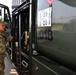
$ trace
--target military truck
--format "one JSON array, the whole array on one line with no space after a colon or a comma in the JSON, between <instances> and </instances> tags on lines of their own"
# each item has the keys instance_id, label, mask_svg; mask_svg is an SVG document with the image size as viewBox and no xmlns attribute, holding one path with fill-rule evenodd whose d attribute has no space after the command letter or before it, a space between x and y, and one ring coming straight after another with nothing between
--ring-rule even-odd
<instances>
[{"instance_id":1,"label":"military truck","mask_svg":"<svg viewBox=\"0 0 76 75\"><path fill-rule=\"evenodd\" d=\"M76 21L75 12L76 12L75 9L76 6L75 5L76 1L66 0L67 1L63 0L26 0L25 2L18 7L13 11L13 24L12 26L14 39L13 42L13 54L12 59L21 73L23 74L36 75L56 75L69 75L76 74L75 71L76 66L75 53L75 30L76 32L75 25L75 19Z\"/></svg>"},{"instance_id":2,"label":"military truck","mask_svg":"<svg viewBox=\"0 0 76 75\"><path fill-rule=\"evenodd\" d=\"M64 0L37 0L37 10L35 24L37 26L36 29L36 49L38 53L38 55L37 56L33 56L32 58L33 62L33 66L35 66L31 69L33 69L32 73L34 73L31 75L73 75L73 74L75 75L76 73L75 74L76 68L75 70L76 66L76 50L75 50L76 48L75 43L76 45L75 41L76 27L75 29L76 25L76 19L75 15L76 11L76 1L74 0L75 1L67 0L66 1Z\"/></svg>"},{"instance_id":3,"label":"military truck","mask_svg":"<svg viewBox=\"0 0 76 75\"><path fill-rule=\"evenodd\" d=\"M76 23L76 2L75 0L71 1L73 0L27 0L24 2L12 12L12 36L14 37L12 43L11 49L12 49L11 59L20 74L21 75L57 75L76 75L76 53L76 45L75 47L76 43L75 44L76 37L75 39L76 29L75 27Z\"/></svg>"}]
</instances>

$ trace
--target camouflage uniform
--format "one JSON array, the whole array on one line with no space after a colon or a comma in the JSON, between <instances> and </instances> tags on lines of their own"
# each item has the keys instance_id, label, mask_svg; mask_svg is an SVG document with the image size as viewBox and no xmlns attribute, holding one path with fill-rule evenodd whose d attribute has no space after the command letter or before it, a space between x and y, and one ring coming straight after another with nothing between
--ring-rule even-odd
<instances>
[{"instance_id":1,"label":"camouflage uniform","mask_svg":"<svg viewBox=\"0 0 76 75\"><path fill-rule=\"evenodd\" d=\"M2 34L0 34L0 75L4 75L4 71L5 67L4 63L4 59L6 55L5 53L5 49L6 41Z\"/></svg>"},{"instance_id":2,"label":"camouflage uniform","mask_svg":"<svg viewBox=\"0 0 76 75\"><path fill-rule=\"evenodd\" d=\"M4 59L6 55L6 50L5 49L6 47L5 46L7 42L11 41L13 37L11 36L10 36L6 39L1 33L0 35L0 75L4 75L5 64L4 63Z\"/></svg>"},{"instance_id":3,"label":"camouflage uniform","mask_svg":"<svg viewBox=\"0 0 76 75\"><path fill-rule=\"evenodd\" d=\"M8 33L9 32L11 31L5 30L6 28L5 28L5 23L3 23L2 21L0 21L0 75L4 75L4 69L5 69L4 58L5 58L6 54L5 52L7 51L5 50L6 47L5 47L7 42L11 41L14 38L12 36L10 36L11 34ZM7 33L4 34L4 32L7 32ZM5 35L9 34L8 36ZM4 35L3 35L4 34Z\"/></svg>"}]
</instances>

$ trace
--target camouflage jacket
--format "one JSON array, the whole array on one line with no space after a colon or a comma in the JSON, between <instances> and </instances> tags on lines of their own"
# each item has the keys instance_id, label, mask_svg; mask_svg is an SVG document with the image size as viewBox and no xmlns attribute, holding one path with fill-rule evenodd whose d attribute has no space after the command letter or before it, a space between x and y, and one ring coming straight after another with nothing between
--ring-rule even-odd
<instances>
[{"instance_id":1,"label":"camouflage jacket","mask_svg":"<svg viewBox=\"0 0 76 75\"><path fill-rule=\"evenodd\" d=\"M3 54L5 52L5 48L6 42L5 38L0 34L0 54Z\"/></svg>"},{"instance_id":2,"label":"camouflage jacket","mask_svg":"<svg viewBox=\"0 0 76 75\"><path fill-rule=\"evenodd\" d=\"M5 35L0 34L0 54L4 54L5 52L5 48L7 47L5 47L7 42L11 41L12 40L12 36L7 37L7 38L3 36Z\"/></svg>"}]
</instances>

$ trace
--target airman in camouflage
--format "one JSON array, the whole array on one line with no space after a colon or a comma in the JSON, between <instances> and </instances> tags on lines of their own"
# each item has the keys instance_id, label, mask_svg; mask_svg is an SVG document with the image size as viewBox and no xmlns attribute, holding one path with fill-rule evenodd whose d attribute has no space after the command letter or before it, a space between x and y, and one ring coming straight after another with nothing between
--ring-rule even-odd
<instances>
[{"instance_id":1,"label":"airman in camouflage","mask_svg":"<svg viewBox=\"0 0 76 75\"><path fill-rule=\"evenodd\" d=\"M7 39L3 34L3 33L5 29L4 23L0 21L0 75L4 75L5 64L4 63L4 59L6 55L6 52L5 47L7 42L12 40L11 36L10 35ZM11 38L11 39L10 40L10 38Z\"/></svg>"}]
</instances>

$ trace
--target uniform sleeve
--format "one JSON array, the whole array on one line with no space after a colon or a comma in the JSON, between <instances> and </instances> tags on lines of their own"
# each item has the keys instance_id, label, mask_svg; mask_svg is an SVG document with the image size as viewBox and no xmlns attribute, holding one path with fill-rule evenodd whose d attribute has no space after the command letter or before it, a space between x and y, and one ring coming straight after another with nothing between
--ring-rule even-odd
<instances>
[{"instance_id":1,"label":"uniform sleeve","mask_svg":"<svg viewBox=\"0 0 76 75\"><path fill-rule=\"evenodd\" d=\"M7 42L8 42L12 41L13 37L14 36L9 35L11 36L7 37Z\"/></svg>"}]
</instances>

